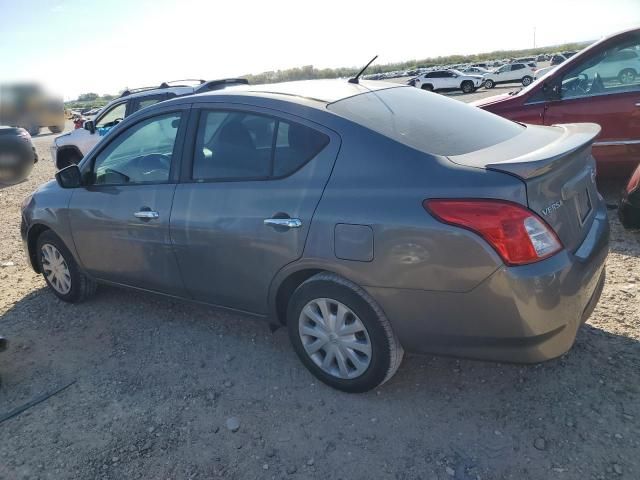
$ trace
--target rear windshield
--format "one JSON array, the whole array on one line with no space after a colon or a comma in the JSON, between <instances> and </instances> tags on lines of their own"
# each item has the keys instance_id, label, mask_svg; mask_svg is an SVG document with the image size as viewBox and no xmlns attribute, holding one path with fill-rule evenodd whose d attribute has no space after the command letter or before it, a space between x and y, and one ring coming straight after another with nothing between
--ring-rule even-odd
<instances>
[{"instance_id":1,"label":"rear windshield","mask_svg":"<svg viewBox=\"0 0 640 480\"><path fill-rule=\"evenodd\" d=\"M328 105L328 109L341 116L413 148L427 153L446 156L460 155L492 146L512 138L525 130L524 126L459 101L436 94L426 92L413 87L396 87L350 97Z\"/></svg>"}]
</instances>

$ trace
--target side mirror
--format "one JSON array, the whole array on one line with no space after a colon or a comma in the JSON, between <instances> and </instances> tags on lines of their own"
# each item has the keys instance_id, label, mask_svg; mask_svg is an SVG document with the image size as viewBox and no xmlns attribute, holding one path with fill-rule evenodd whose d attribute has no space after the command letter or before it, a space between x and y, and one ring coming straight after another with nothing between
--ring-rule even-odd
<instances>
[{"instance_id":1,"label":"side mirror","mask_svg":"<svg viewBox=\"0 0 640 480\"><path fill-rule=\"evenodd\" d=\"M91 131L89 132L92 134L94 134L96 130L94 121L92 120L88 120L86 121L85 121L83 126L85 130Z\"/></svg>"},{"instance_id":2,"label":"side mirror","mask_svg":"<svg viewBox=\"0 0 640 480\"><path fill-rule=\"evenodd\" d=\"M55 176L57 183L63 188L76 188L82 186L81 177L81 173L79 167L76 165L71 165L64 168L56 173Z\"/></svg>"},{"instance_id":3,"label":"side mirror","mask_svg":"<svg viewBox=\"0 0 640 480\"><path fill-rule=\"evenodd\" d=\"M545 82L542 87L542 91L544 96L547 100L561 100L561 85L559 84L552 85Z\"/></svg>"}]
</instances>

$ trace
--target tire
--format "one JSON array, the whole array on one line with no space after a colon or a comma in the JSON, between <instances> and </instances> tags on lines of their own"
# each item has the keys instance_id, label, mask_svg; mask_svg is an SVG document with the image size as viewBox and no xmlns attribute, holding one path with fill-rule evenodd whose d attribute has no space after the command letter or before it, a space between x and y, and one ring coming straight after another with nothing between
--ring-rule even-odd
<instances>
[{"instance_id":1,"label":"tire","mask_svg":"<svg viewBox=\"0 0 640 480\"><path fill-rule=\"evenodd\" d=\"M96 283L82 272L75 261L72 255L59 237L49 230L47 230L38 237L36 244L37 251L36 251L38 267L51 291L60 299L66 302L73 303L78 303L83 301L93 295L96 290ZM47 255L49 259L63 259L56 270L60 274L64 271L64 267L66 267L65 277L69 284L68 290L60 287L67 284L56 281L56 276L51 274L47 275L47 271L52 272L52 268L55 264L47 259ZM59 279L62 275L56 275Z\"/></svg>"},{"instance_id":2,"label":"tire","mask_svg":"<svg viewBox=\"0 0 640 480\"><path fill-rule=\"evenodd\" d=\"M522 85L526 87L532 83L533 79L531 76L524 76L521 81Z\"/></svg>"},{"instance_id":3,"label":"tire","mask_svg":"<svg viewBox=\"0 0 640 480\"><path fill-rule=\"evenodd\" d=\"M64 126L49 126L48 128L51 133L56 134L60 133L64 130Z\"/></svg>"},{"instance_id":4,"label":"tire","mask_svg":"<svg viewBox=\"0 0 640 480\"><path fill-rule=\"evenodd\" d=\"M496 83L492 80L488 79L485 82L484 86L486 89L490 89L494 88L495 84Z\"/></svg>"},{"instance_id":5,"label":"tire","mask_svg":"<svg viewBox=\"0 0 640 480\"><path fill-rule=\"evenodd\" d=\"M296 353L301 361L314 376L326 384L341 391L352 393L366 392L381 385L393 376L401 363L404 352L383 311L363 289L348 280L331 273L319 273L301 284L292 295L287 309L287 322L290 340ZM327 311L334 312L333 316L327 315L333 319L339 310L348 312L343 318L343 328L350 328L350 332L340 335L336 333L319 333L320 337L304 334L302 330L314 332L327 332L320 322L315 322L314 318L324 319L320 305L324 302ZM323 344L312 354L307 352L307 348L319 341ZM321 365L328 356L331 360L326 368ZM355 349L345 348L345 344L358 345Z\"/></svg>"},{"instance_id":6,"label":"tire","mask_svg":"<svg viewBox=\"0 0 640 480\"><path fill-rule=\"evenodd\" d=\"M433 85L429 84L425 84L421 86L421 89L428 91L434 91L434 89Z\"/></svg>"},{"instance_id":7,"label":"tire","mask_svg":"<svg viewBox=\"0 0 640 480\"><path fill-rule=\"evenodd\" d=\"M40 126L32 125L30 126L24 127L32 137L37 136L40 132Z\"/></svg>"},{"instance_id":8,"label":"tire","mask_svg":"<svg viewBox=\"0 0 640 480\"><path fill-rule=\"evenodd\" d=\"M467 80L462 82L460 89L466 94L474 92L474 87L473 82Z\"/></svg>"},{"instance_id":9,"label":"tire","mask_svg":"<svg viewBox=\"0 0 640 480\"><path fill-rule=\"evenodd\" d=\"M635 70L631 68L627 68L619 72L618 77L618 81L623 84L627 84L632 83L635 81L637 74Z\"/></svg>"}]
</instances>

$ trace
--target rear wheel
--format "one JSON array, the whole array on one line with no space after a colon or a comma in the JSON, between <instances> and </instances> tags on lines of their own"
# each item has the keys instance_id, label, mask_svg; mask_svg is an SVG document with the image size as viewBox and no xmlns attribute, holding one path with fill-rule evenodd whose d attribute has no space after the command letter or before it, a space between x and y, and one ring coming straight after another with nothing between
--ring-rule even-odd
<instances>
[{"instance_id":1,"label":"rear wheel","mask_svg":"<svg viewBox=\"0 0 640 480\"><path fill-rule=\"evenodd\" d=\"M301 361L313 375L323 382L337 389L348 392L364 392L377 387L393 376L401 362L404 352L385 315L372 298L362 289L348 280L330 273L319 273L299 286L290 299L287 316L288 331L293 347Z\"/></svg>"},{"instance_id":2,"label":"rear wheel","mask_svg":"<svg viewBox=\"0 0 640 480\"><path fill-rule=\"evenodd\" d=\"M433 85L429 84L425 84L421 86L421 89L429 91L433 91L434 89Z\"/></svg>"},{"instance_id":3,"label":"rear wheel","mask_svg":"<svg viewBox=\"0 0 640 480\"><path fill-rule=\"evenodd\" d=\"M533 80L534 79L530 76L524 76L521 82L523 86L527 86L531 84Z\"/></svg>"},{"instance_id":4,"label":"rear wheel","mask_svg":"<svg viewBox=\"0 0 640 480\"><path fill-rule=\"evenodd\" d=\"M636 73L633 69L629 68L621 71L618 76L618 79L620 83L625 84L633 83L636 77Z\"/></svg>"},{"instance_id":5,"label":"rear wheel","mask_svg":"<svg viewBox=\"0 0 640 480\"><path fill-rule=\"evenodd\" d=\"M63 132L64 126L49 126L48 128L50 132L55 134Z\"/></svg>"},{"instance_id":6,"label":"rear wheel","mask_svg":"<svg viewBox=\"0 0 640 480\"><path fill-rule=\"evenodd\" d=\"M494 88L495 84L495 83L493 80L487 79L484 85L484 86L486 89L490 89Z\"/></svg>"},{"instance_id":7,"label":"rear wheel","mask_svg":"<svg viewBox=\"0 0 640 480\"><path fill-rule=\"evenodd\" d=\"M464 93L471 93L474 91L474 87L473 82L466 80L468 81L463 81L461 85L461 89L463 92Z\"/></svg>"},{"instance_id":8,"label":"rear wheel","mask_svg":"<svg viewBox=\"0 0 640 480\"><path fill-rule=\"evenodd\" d=\"M73 303L81 302L95 293L96 283L85 275L79 268L73 257L60 238L51 231L45 231L38 238L36 246L39 269L47 284L55 295L63 301Z\"/></svg>"}]
</instances>

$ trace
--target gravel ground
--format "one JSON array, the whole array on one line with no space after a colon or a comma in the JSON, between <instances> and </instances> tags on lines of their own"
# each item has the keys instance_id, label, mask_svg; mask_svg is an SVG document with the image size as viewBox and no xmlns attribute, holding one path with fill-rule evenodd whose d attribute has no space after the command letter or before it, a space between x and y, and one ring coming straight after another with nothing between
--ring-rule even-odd
<instances>
[{"instance_id":1,"label":"gravel ground","mask_svg":"<svg viewBox=\"0 0 640 480\"><path fill-rule=\"evenodd\" d=\"M54 135L41 135L34 139L41 158L27 182L0 190L0 264L0 332L11 340L10 350L0 355L0 415L74 380L75 384L22 414L0 424L0 479L238 478L435 479L640 479L640 235L623 230L611 211L612 239L607 281L601 302L569 353L557 360L531 367L426 356L407 356L397 375L380 390L360 395L346 395L318 383L297 361L283 329L271 333L263 321L147 294L101 286L97 297L81 305L64 304L46 290L44 281L27 266L19 234L21 200L39 184L52 178L54 171L47 150ZM499 94L499 89L474 95Z\"/></svg>"}]
</instances>

